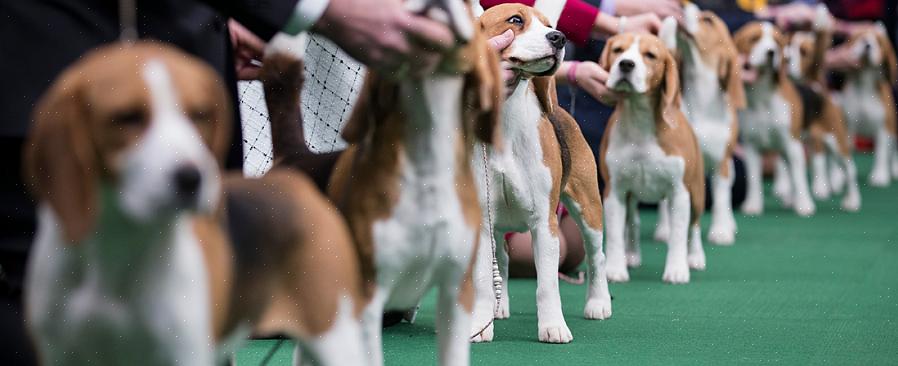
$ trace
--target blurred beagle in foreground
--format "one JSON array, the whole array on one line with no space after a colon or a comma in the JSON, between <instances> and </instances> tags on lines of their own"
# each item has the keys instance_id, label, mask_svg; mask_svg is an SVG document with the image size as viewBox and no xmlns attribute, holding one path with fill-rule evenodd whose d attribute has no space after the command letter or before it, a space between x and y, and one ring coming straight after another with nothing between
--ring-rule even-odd
<instances>
[{"instance_id":1,"label":"blurred beagle in foreground","mask_svg":"<svg viewBox=\"0 0 898 366\"><path fill-rule=\"evenodd\" d=\"M473 165L478 177L486 177L490 184L481 188L480 200L485 210L483 218L485 223L492 222L492 228L484 224L480 234L482 246L477 259L476 282L475 332L492 320L495 300L489 279L492 275L490 259L497 255L503 282L502 298L494 317L501 319L509 317L508 278L508 254L504 246L503 233L530 231L533 242L535 263L537 270L537 300L538 338L541 342L566 343L574 339L564 319L558 285L559 231L556 207L562 201L580 229L586 249L588 272L587 299L583 315L589 319L605 319L611 316L611 301L605 274L605 260L603 250L602 205L598 187L595 161L586 141L572 117L558 105L553 75L563 59L566 38L538 10L518 4L503 4L489 9L480 18L479 23L486 37L493 37L510 30L515 32L515 40L501 54L502 61L517 75L502 112L500 149L475 150ZM473 341L492 341L493 328L491 324ZM495 254L487 245L491 239L497 242Z\"/></svg>"},{"instance_id":2,"label":"blurred beagle in foreground","mask_svg":"<svg viewBox=\"0 0 898 366\"><path fill-rule=\"evenodd\" d=\"M235 173L222 176L219 166L230 140L231 110L225 89L212 69L195 59L161 43L143 42L131 45L117 44L95 50L64 72L38 104L25 154L26 178L39 204L39 226L27 275L26 309L28 324L43 364L68 365L93 364L120 365L213 365L227 357L250 332L281 333L294 337L309 356L326 365L357 365L366 363L358 317L362 303L357 261L346 226L337 212L304 175L278 166L260 179L246 179Z\"/></svg>"},{"instance_id":3,"label":"blurred beagle in foreground","mask_svg":"<svg viewBox=\"0 0 898 366\"><path fill-rule=\"evenodd\" d=\"M438 291L436 328L439 345L439 365L467 365L469 360L471 317L474 299L472 273L481 222L481 213L475 180L471 167L475 138L487 144L495 140L503 90L498 60L479 30L474 28L470 10L462 0L444 0L437 6L414 10L451 24L459 44L456 50L445 57L433 72L396 81L370 71L357 103L342 135L350 145L340 158L329 183L329 194L346 216L361 256L366 303L363 320L368 353L376 366L383 363L381 332L383 311L413 309L430 288L436 287ZM408 1L407 5L413 6L423 1Z\"/></svg>"},{"instance_id":4,"label":"blurred beagle in foreground","mask_svg":"<svg viewBox=\"0 0 898 366\"><path fill-rule=\"evenodd\" d=\"M803 113L802 129L810 143L811 160L813 169L812 192L816 199L828 199L833 192L846 190L841 205L845 211L856 211L860 209L861 201L856 170L852 157L842 109L834 102L828 90L824 66L826 52L832 47L832 19L825 5L820 4L816 9L817 15L810 32L803 31L792 33L784 53L787 61L788 74L793 80L802 99ZM830 187L830 175L827 169L827 154L833 159L846 181L836 187ZM781 183L787 180L785 169L777 169L781 184L780 193L788 194L789 185ZM780 167L785 165L780 161Z\"/></svg>"},{"instance_id":5,"label":"blurred beagle in foreground","mask_svg":"<svg viewBox=\"0 0 898 366\"><path fill-rule=\"evenodd\" d=\"M875 147L874 162L869 179L871 185L880 187L889 185L891 179L898 180L898 150L896 150L896 107L892 92L892 87L898 79L898 62L893 48L886 34L885 28L881 24L854 35L845 47L849 47L861 68L847 73L842 95L842 103L849 129L850 135L866 135L875 137Z\"/></svg>"},{"instance_id":6,"label":"blurred beagle in foreground","mask_svg":"<svg viewBox=\"0 0 898 366\"><path fill-rule=\"evenodd\" d=\"M600 65L610 71L607 86L622 95L610 120L601 145L601 171L606 184L604 198L608 261L607 272L609 281L625 282L629 280L628 266L640 265L638 202L668 201L669 226L667 259L662 279L667 283L681 284L690 282L690 268L703 271L706 266L699 221L704 209L704 169L702 155L692 128L681 110L681 98L677 64L673 56L658 37L646 35L622 34L608 40L600 60Z\"/></svg>"},{"instance_id":7,"label":"blurred beagle in foreground","mask_svg":"<svg viewBox=\"0 0 898 366\"><path fill-rule=\"evenodd\" d=\"M758 215L763 212L762 162L761 157L762 152L775 151L786 160L782 168L788 172L782 175L788 178L785 185L780 185L775 191L785 205L791 206L799 216L811 216L816 209L810 194L806 173L806 159L801 138L803 127L803 107L799 93L786 73L787 65L783 53L787 40L774 25L768 22L753 22L742 27L734 36L734 42L744 61L742 72L747 100L747 107L739 112L740 130L748 181L746 199L741 208L745 214Z\"/></svg>"},{"instance_id":8,"label":"blurred beagle in foreground","mask_svg":"<svg viewBox=\"0 0 898 366\"><path fill-rule=\"evenodd\" d=\"M734 181L733 150L736 146L739 127L737 110L745 107L745 96L740 73L741 66L738 60L738 53L725 23L714 12L700 10L695 4L687 3L684 7L684 27L679 27L675 18L669 17L664 20L659 36L674 53L679 63L681 88L683 95L682 108L698 139L705 164L705 174L711 176L713 204L711 224L707 239L714 244L729 245L734 244L737 227L731 203L731 192ZM656 240L665 241L669 232L666 202L660 205L658 225L655 235Z\"/></svg>"}]
</instances>

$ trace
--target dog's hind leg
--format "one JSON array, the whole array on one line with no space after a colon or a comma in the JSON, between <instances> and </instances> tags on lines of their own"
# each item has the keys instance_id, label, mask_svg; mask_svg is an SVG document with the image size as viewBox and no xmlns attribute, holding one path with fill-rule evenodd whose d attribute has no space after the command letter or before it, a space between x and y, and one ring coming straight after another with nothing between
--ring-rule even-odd
<instances>
[{"instance_id":1,"label":"dog's hind leg","mask_svg":"<svg viewBox=\"0 0 898 366\"><path fill-rule=\"evenodd\" d=\"M889 185L890 180L890 176L888 160L892 156L894 147L894 138L883 126L877 133L875 138L874 155L874 162L869 179L870 185L877 187L884 187Z\"/></svg>"},{"instance_id":2,"label":"dog's hind leg","mask_svg":"<svg viewBox=\"0 0 898 366\"><path fill-rule=\"evenodd\" d=\"M757 149L751 144L743 144L744 160L747 176L747 195L741 207L741 211L747 215L760 215L763 211L763 198L762 177L761 156Z\"/></svg>"},{"instance_id":3,"label":"dog's hind leg","mask_svg":"<svg viewBox=\"0 0 898 366\"><path fill-rule=\"evenodd\" d=\"M629 281L629 276L626 264L625 247L626 213L626 207L620 194L610 189L610 193L606 198L604 202L604 209L605 229L607 236L606 250L607 264L606 269L608 280L614 282L625 282Z\"/></svg>"},{"instance_id":4,"label":"dog's hind leg","mask_svg":"<svg viewBox=\"0 0 898 366\"><path fill-rule=\"evenodd\" d=\"M786 162L785 158L782 156L777 156L774 171L774 178L773 188L774 194L780 201L780 202L783 207L792 207L794 203L793 183L790 177L790 167Z\"/></svg>"},{"instance_id":5,"label":"dog's hind leg","mask_svg":"<svg viewBox=\"0 0 898 366\"><path fill-rule=\"evenodd\" d=\"M675 189L669 198L670 206L671 229L668 244L668 250L663 279L666 282L674 284L682 284L690 282L689 268L687 259L688 251L689 224L691 216L690 200L689 193L685 186L681 182Z\"/></svg>"},{"instance_id":6,"label":"dog's hind leg","mask_svg":"<svg viewBox=\"0 0 898 366\"><path fill-rule=\"evenodd\" d=\"M537 302L538 336L539 341L549 343L569 343L573 338L564 318L560 298L558 277L559 253L560 247L558 221L557 216L546 213L548 217L535 220L536 224L531 231L534 259L537 275L537 292L536 296Z\"/></svg>"},{"instance_id":7,"label":"dog's hind leg","mask_svg":"<svg viewBox=\"0 0 898 366\"><path fill-rule=\"evenodd\" d=\"M582 237L587 257L587 287L586 304L584 310L584 317L588 319L608 319L612 313L612 305L607 283L606 262L603 250L603 237L601 215L601 208L598 193L596 189L590 200L578 192L566 193L562 195L562 201L577 225Z\"/></svg>"},{"instance_id":8,"label":"dog's hind leg","mask_svg":"<svg viewBox=\"0 0 898 366\"><path fill-rule=\"evenodd\" d=\"M734 170L732 157L721 162L719 167L712 178L712 189L713 197L712 218L708 238L710 242L720 245L732 245L735 240L735 235L737 228L732 208L731 196L731 192L734 181Z\"/></svg>"},{"instance_id":9,"label":"dog's hind leg","mask_svg":"<svg viewBox=\"0 0 898 366\"><path fill-rule=\"evenodd\" d=\"M800 141L792 139L784 139L786 144L786 155L793 186L794 210L799 216L806 217L813 215L815 211L815 205L812 199L809 191L806 170L806 159L804 153L804 147Z\"/></svg>"}]
</instances>

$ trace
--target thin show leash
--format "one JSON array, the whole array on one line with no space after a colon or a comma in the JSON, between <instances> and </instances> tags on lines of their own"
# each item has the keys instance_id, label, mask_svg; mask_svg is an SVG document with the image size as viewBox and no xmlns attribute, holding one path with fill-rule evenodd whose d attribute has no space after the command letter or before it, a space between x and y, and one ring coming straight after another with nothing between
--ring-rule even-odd
<instances>
[{"instance_id":1,"label":"thin show leash","mask_svg":"<svg viewBox=\"0 0 898 366\"><path fill-rule=\"evenodd\" d=\"M497 246L494 233L491 198L491 194L488 151L485 143L481 143L483 159L484 175L486 198L487 220L487 224L489 228L492 252L492 266L493 284L496 300L494 304L493 316L489 322L479 331L470 337L472 340L483 333L488 327L492 325L495 319L495 311L499 307L502 291L502 279L498 265L496 251Z\"/></svg>"}]
</instances>

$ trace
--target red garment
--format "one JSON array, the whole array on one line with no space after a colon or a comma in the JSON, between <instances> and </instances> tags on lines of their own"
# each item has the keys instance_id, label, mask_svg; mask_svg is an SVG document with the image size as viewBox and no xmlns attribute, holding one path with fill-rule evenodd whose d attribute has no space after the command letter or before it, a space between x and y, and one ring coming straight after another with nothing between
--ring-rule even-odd
<instances>
[{"instance_id":1,"label":"red garment","mask_svg":"<svg viewBox=\"0 0 898 366\"><path fill-rule=\"evenodd\" d=\"M564 8L561 13L557 28L560 31L565 34L567 38L576 44L582 46L588 41L592 32L595 21L599 14L599 9L589 4L582 0L567 0ZM481 6L485 9L504 3L519 3L529 6L533 6L536 0L480 0Z\"/></svg>"}]
</instances>

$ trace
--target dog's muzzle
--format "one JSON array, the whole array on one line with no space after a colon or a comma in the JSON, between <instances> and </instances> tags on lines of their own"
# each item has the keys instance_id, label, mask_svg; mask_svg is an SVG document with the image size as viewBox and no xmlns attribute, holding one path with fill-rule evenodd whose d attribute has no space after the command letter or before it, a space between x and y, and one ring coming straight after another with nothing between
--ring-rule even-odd
<instances>
[{"instance_id":1,"label":"dog's muzzle","mask_svg":"<svg viewBox=\"0 0 898 366\"><path fill-rule=\"evenodd\" d=\"M197 206L197 201L202 183L202 175L199 169L193 165L182 165L176 169L172 175L172 181L179 203L183 206L192 208Z\"/></svg>"}]
</instances>

